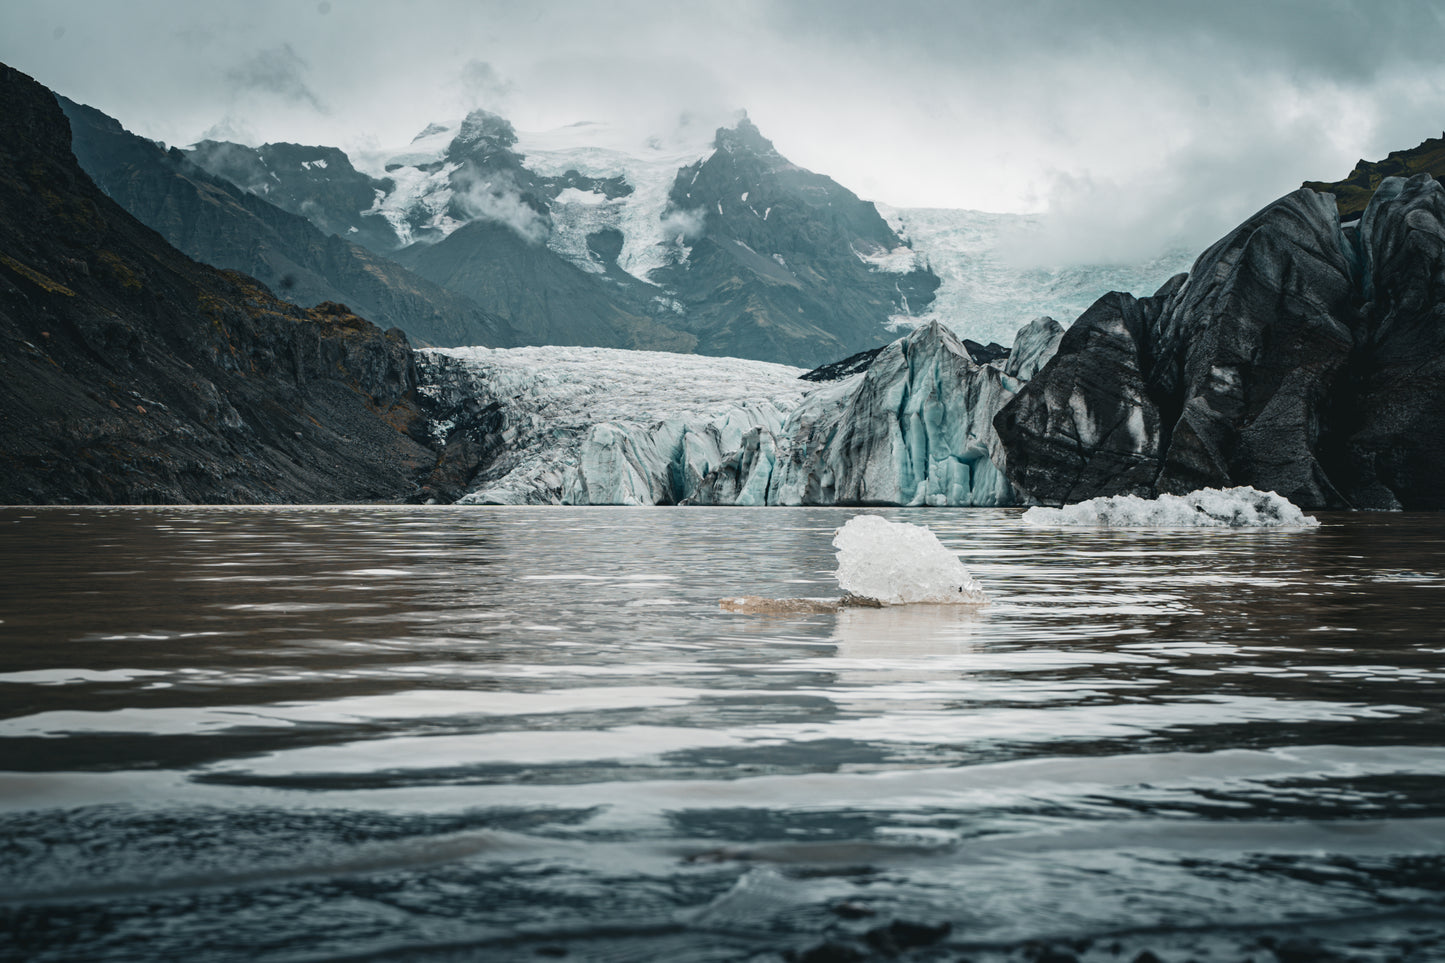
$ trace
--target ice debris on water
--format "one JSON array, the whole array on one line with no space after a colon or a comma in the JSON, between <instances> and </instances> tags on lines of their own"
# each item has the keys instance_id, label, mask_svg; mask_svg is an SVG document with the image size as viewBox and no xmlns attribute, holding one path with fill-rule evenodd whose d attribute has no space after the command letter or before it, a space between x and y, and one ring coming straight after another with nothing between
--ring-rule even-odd
<instances>
[{"instance_id":1,"label":"ice debris on water","mask_svg":"<svg viewBox=\"0 0 1445 963\"><path fill-rule=\"evenodd\" d=\"M915 603L986 604L988 599L978 582L973 579L957 556L942 544L928 527L890 521L872 514L851 518L836 534L832 544L838 549L838 583L845 592L891 605Z\"/></svg>"},{"instance_id":2,"label":"ice debris on water","mask_svg":"<svg viewBox=\"0 0 1445 963\"><path fill-rule=\"evenodd\" d=\"M1214 527L1221 528L1314 527L1320 525L1316 518L1306 515L1290 501L1274 492L1265 492L1246 486L1224 489L1203 488L1185 495L1162 494L1154 499L1125 495L1099 497L1059 508L1033 507L1023 514L1024 521L1038 527L1072 526L1113 527Z\"/></svg>"}]
</instances>

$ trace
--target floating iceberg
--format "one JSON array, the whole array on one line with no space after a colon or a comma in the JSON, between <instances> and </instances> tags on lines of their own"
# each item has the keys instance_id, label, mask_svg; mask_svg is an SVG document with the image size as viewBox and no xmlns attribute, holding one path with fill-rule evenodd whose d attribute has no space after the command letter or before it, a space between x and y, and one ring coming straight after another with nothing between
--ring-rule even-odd
<instances>
[{"instance_id":1,"label":"floating iceberg","mask_svg":"<svg viewBox=\"0 0 1445 963\"><path fill-rule=\"evenodd\" d=\"M1123 527L1208 527L1231 528L1280 527L1316 527L1319 523L1316 518L1306 515L1287 499L1273 492L1262 492L1251 487L1243 486L1226 489L1201 489L1182 496L1163 494L1154 500L1126 495L1099 497L1059 508L1033 507L1022 515L1026 523L1041 527L1070 526Z\"/></svg>"},{"instance_id":2,"label":"floating iceberg","mask_svg":"<svg viewBox=\"0 0 1445 963\"><path fill-rule=\"evenodd\" d=\"M851 518L836 534L832 544L837 548L839 585L848 593L892 605L914 603L987 604L988 598L954 553L947 549L927 527L892 522L876 516L864 515Z\"/></svg>"}]
</instances>

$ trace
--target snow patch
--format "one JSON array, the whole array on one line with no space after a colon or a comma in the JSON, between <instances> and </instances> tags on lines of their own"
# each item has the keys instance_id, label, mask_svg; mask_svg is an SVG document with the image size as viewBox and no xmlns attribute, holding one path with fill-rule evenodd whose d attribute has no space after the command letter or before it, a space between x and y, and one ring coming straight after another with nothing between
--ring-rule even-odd
<instances>
[{"instance_id":1,"label":"snow patch","mask_svg":"<svg viewBox=\"0 0 1445 963\"><path fill-rule=\"evenodd\" d=\"M577 231L616 228L624 237L617 263L622 270L650 284L651 272L686 259L686 252L676 241L681 233L692 239L700 231L700 225L681 231L669 216L671 190L681 169L702 163L712 155L716 124L700 122L681 125L664 135L643 137L610 124L582 123L543 132L519 132L515 149L523 155L525 168L544 176L561 176L571 169L589 177L608 178L620 175L634 191L597 208L594 220L586 221L571 214L559 218L554 209L554 231L548 243L557 253L572 259L577 250L585 250L585 234L579 242Z\"/></svg>"},{"instance_id":2,"label":"snow patch","mask_svg":"<svg viewBox=\"0 0 1445 963\"><path fill-rule=\"evenodd\" d=\"M1204 527L1222 528L1317 527L1320 523L1312 516L1308 516L1287 499L1273 492L1263 492L1247 486L1225 489L1201 489L1182 496L1163 494L1154 499L1123 495L1099 497L1059 508L1033 507L1023 514L1024 522L1039 527L1083 526L1094 527L1159 527L1163 528Z\"/></svg>"},{"instance_id":3,"label":"snow patch","mask_svg":"<svg viewBox=\"0 0 1445 963\"><path fill-rule=\"evenodd\" d=\"M955 554L943 545L928 527L888 521L878 516L862 515L851 519L834 535L833 546L838 549L838 583L844 591L891 605L917 603L982 605L989 601L986 595Z\"/></svg>"}]
</instances>

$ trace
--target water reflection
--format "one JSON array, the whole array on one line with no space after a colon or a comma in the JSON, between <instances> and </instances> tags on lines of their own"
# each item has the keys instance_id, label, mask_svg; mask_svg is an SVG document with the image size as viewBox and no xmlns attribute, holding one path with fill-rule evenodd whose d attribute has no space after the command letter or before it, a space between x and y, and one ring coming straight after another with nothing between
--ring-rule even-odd
<instances>
[{"instance_id":1,"label":"water reflection","mask_svg":"<svg viewBox=\"0 0 1445 963\"><path fill-rule=\"evenodd\" d=\"M918 957L1022 960L1029 940L1064 938L1089 963L1124 929L1122 953L1266 959L1257 934L1302 917L1343 947L1374 939L1382 958L1411 958L1380 914L1441 910L1445 791L1438 629L1445 521L1435 516L1329 516L1312 532L1065 532L1027 529L1010 510L883 513L932 527L984 585L994 605L857 609L764 618L720 611L720 597L833 595L831 534L851 513L831 511L359 509L0 510L0 895L0 933L23 934L12 955L38 959L533 958L546 947L586 959L774 959L829 943L883 956L916 934Z\"/></svg>"}]
</instances>

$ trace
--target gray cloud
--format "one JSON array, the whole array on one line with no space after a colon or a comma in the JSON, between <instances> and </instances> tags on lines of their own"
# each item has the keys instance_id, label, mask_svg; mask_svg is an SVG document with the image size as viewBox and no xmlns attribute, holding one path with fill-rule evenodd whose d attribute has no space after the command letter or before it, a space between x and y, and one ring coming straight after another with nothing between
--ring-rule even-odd
<instances>
[{"instance_id":1,"label":"gray cloud","mask_svg":"<svg viewBox=\"0 0 1445 963\"><path fill-rule=\"evenodd\" d=\"M492 64L484 60L472 59L463 64L459 72L459 84L469 110L480 107L499 112L505 109L509 96L514 89L514 84L502 76Z\"/></svg>"},{"instance_id":2,"label":"gray cloud","mask_svg":"<svg viewBox=\"0 0 1445 963\"><path fill-rule=\"evenodd\" d=\"M260 51L225 72L225 76L236 92L258 92L273 95L290 102L309 106L322 113L327 112L327 108L305 79L309 64L287 42L277 47Z\"/></svg>"},{"instance_id":3,"label":"gray cloud","mask_svg":"<svg viewBox=\"0 0 1445 963\"><path fill-rule=\"evenodd\" d=\"M601 19L590 0L543 0L527 5L488 0L415 0L399 18L391 1L347 0L323 16L290 0L253 0L244 9L171 0L134 0L122 6L71 0L13 0L0 6L0 57L71 97L95 104L146 136L184 144L217 123L268 140L403 146L430 121L455 121L476 105L499 111L525 132L591 119L666 136L684 114L721 119L742 106L783 154L868 196L898 206L948 206L1049 213L1049 233L1030 242L1059 256L1123 257L1142 246L1175 242L1196 248L1302 180L1341 178L1359 157L1375 158L1440 132L1445 72L1443 0L1218 0L1209 4L1148 0L1016 0L892 0L735 0L726 8L652 0L616 0ZM177 43L180 32L207 43Z\"/></svg>"}]
</instances>

